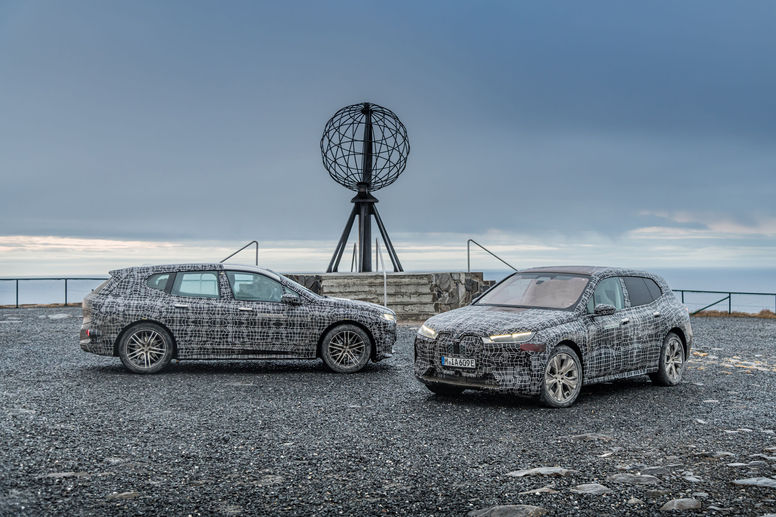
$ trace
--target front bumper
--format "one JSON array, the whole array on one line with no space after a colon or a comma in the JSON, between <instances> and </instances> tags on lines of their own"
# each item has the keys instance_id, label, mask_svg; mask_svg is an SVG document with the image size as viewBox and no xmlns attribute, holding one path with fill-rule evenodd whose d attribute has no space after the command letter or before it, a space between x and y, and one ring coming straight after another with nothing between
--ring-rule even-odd
<instances>
[{"instance_id":1,"label":"front bumper","mask_svg":"<svg viewBox=\"0 0 776 517\"><path fill-rule=\"evenodd\" d=\"M395 343L397 334L397 323L394 321L390 322L386 321L379 323L377 328L373 332L373 336L375 344L374 361L379 361L391 357L393 353L393 347Z\"/></svg>"},{"instance_id":2,"label":"front bumper","mask_svg":"<svg viewBox=\"0 0 776 517\"><path fill-rule=\"evenodd\" d=\"M535 395L540 393L546 360L546 352L529 352L521 350L519 344L484 344L480 337L471 335L455 336L441 332L434 340L418 335L415 340L414 372L418 380L426 384L439 383L461 386L471 389L479 389L526 395ZM474 359L477 367L473 369L452 368L442 365L442 355Z\"/></svg>"}]
</instances>

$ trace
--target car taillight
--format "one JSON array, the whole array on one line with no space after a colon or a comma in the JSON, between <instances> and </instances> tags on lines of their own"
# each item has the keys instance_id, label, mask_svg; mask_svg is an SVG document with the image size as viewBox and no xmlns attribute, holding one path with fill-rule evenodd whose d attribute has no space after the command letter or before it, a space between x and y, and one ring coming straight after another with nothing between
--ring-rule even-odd
<instances>
[{"instance_id":1,"label":"car taillight","mask_svg":"<svg viewBox=\"0 0 776 517\"><path fill-rule=\"evenodd\" d=\"M524 343L520 345L520 351L533 352L541 352L545 351L546 346L544 344L528 343Z\"/></svg>"}]
</instances>

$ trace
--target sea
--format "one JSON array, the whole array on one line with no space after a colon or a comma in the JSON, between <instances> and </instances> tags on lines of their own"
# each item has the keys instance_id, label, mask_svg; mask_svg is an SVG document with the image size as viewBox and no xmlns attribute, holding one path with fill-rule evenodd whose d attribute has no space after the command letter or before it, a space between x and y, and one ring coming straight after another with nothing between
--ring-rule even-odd
<instances>
[{"instance_id":1,"label":"sea","mask_svg":"<svg viewBox=\"0 0 776 517\"><path fill-rule=\"evenodd\" d=\"M674 290L719 291L718 293L684 293L684 302L692 312L716 301L724 299L709 309L728 311L727 292L772 293L764 295L732 295L730 308L734 311L755 313L764 310L776 311L776 269L720 268L690 268L656 269L649 269L664 277ZM19 304L62 304L65 300L65 282L61 280L49 280L29 277L18 282ZM73 276L67 282L67 303L80 302L86 295L103 281ZM16 283L14 279L0 278L0 306L16 305ZM510 274L510 270L483 270L485 280L499 280Z\"/></svg>"}]
</instances>

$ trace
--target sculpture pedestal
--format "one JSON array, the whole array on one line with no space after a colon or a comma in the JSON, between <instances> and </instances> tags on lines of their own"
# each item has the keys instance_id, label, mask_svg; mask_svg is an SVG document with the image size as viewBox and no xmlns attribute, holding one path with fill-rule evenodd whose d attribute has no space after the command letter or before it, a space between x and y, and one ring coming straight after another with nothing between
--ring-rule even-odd
<instances>
[{"instance_id":1,"label":"sculpture pedestal","mask_svg":"<svg viewBox=\"0 0 776 517\"><path fill-rule=\"evenodd\" d=\"M477 296L489 287L493 282L483 280L483 272L446 272L412 273L387 273L387 306L395 312L400 323L421 322L433 315L467 305ZM286 274L286 276L319 294L384 304L384 285L382 273L310 273L308 274Z\"/></svg>"}]
</instances>

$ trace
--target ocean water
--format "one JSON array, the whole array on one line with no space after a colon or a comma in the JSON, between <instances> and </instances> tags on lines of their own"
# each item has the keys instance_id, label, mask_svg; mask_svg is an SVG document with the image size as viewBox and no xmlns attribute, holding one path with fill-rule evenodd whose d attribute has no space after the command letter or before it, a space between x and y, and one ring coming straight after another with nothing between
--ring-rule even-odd
<instances>
[{"instance_id":1,"label":"ocean water","mask_svg":"<svg viewBox=\"0 0 776 517\"><path fill-rule=\"evenodd\" d=\"M678 268L674 269L651 269L656 273L662 275L673 289L776 293L776 268L766 269ZM65 303L64 281L40 280L20 280L19 285L19 304L36 304ZM776 295L764 296L732 295L732 310L746 312L758 312L764 309L776 311ZM102 282L100 280L70 279L68 283L68 303L80 302L86 294ZM693 311L724 297L727 293L717 294L685 293L685 304ZM16 297L16 285L14 281L0 279L0 305L14 305ZM484 270L484 277L488 280L499 280L510 274L511 270ZM711 308L718 310L728 310L728 302L726 300Z\"/></svg>"}]
</instances>

